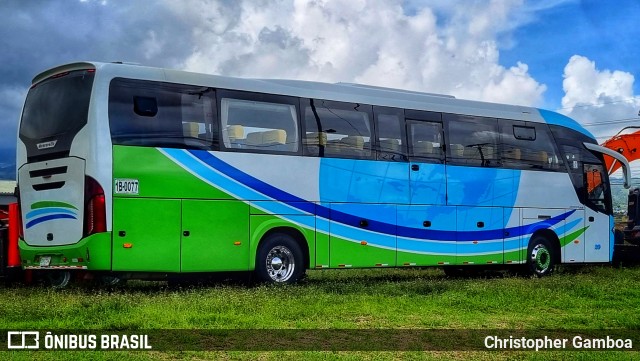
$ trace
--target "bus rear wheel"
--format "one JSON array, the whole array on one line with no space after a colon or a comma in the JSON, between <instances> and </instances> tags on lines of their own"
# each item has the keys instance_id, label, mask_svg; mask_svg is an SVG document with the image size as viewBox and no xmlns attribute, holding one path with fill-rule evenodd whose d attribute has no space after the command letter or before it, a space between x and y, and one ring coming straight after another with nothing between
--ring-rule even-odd
<instances>
[{"instance_id":1,"label":"bus rear wheel","mask_svg":"<svg viewBox=\"0 0 640 361\"><path fill-rule=\"evenodd\" d=\"M546 276L552 273L556 265L555 251L550 242L544 237L539 235L534 237L533 237L529 243L527 257L527 265L529 273L538 277Z\"/></svg>"},{"instance_id":2,"label":"bus rear wheel","mask_svg":"<svg viewBox=\"0 0 640 361\"><path fill-rule=\"evenodd\" d=\"M71 271L47 271L47 279L49 286L55 289L62 289L66 287L69 283L71 279Z\"/></svg>"},{"instance_id":3,"label":"bus rear wheel","mask_svg":"<svg viewBox=\"0 0 640 361\"><path fill-rule=\"evenodd\" d=\"M294 238L287 234L281 233L276 233L267 237L261 244L257 253L256 266L256 273L259 280L270 283L285 284L291 284L301 279L304 274L305 269L302 251L300 247Z\"/></svg>"}]
</instances>

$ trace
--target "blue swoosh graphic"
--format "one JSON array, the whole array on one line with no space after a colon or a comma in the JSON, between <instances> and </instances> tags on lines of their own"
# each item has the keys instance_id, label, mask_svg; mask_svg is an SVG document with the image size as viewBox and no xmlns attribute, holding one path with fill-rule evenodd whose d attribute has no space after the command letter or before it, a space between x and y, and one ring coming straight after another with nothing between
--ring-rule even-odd
<instances>
[{"instance_id":1,"label":"blue swoosh graphic","mask_svg":"<svg viewBox=\"0 0 640 361\"><path fill-rule=\"evenodd\" d=\"M40 223L56 219L77 219L75 216L67 214L51 214L53 215L49 215L34 219L30 221L25 225L27 229L32 227Z\"/></svg>"},{"instance_id":2,"label":"blue swoosh graphic","mask_svg":"<svg viewBox=\"0 0 640 361\"><path fill-rule=\"evenodd\" d=\"M195 158L213 169L243 185L268 197L286 204L292 208L352 227L359 228L362 217L340 212L318 204L303 199L272 186L228 164L207 151L193 150L183 150L168 148L160 148L164 153L169 155L189 169L200 175L205 176L193 168L198 168L202 164L193 164ZM503 239L506 231L511 238L533 233L539 229L545 229L564 221L576 211L574 209L543 221L527 225L500 229L472 231L460 231L430 230L401 226L373 220L369 220L367 230L387 235L418 239L424 239L444 241L477 241ZM194 157L190 157L186 153Z\"/></svg>"},{"instance_id":3,"label":"blue swoosh graphic","mask_svg":"<svg viewBox=\"0 0 640 361\"><path fill-rule=\"evenodd\" d=\"M28 219L41 215L46 214L50 214L54 213L76 215L76 212L73 211L65 208L61 208L54 207L50 208L46 208L38 209L31 211L26 214L26 219Z\"/></svg>"}]
</instances>

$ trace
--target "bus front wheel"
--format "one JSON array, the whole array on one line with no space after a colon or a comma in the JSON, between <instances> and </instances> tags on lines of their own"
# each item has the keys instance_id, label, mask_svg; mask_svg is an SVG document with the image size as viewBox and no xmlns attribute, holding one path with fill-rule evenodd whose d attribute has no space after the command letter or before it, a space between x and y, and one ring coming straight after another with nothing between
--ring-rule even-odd
<instances>
[{"instance_id":1,"label":"bus front wheel","mask_svg":"<svg viewBox=\"0 0 640 361\"><path fill-rule=\"evenodd\" d=\"M293 237L287 234L281 233L276 233L267 237L261 244L258 251L256 262L256 269L257 277L263 282L283 284L286 283L294 283L300 279L304 274L305 269L302 251L300 247Z\"/></svg>"},{"instance_id":2,"label":"bus front wheel","mask_svg":"<svg viewBox=\"0 0 640 361\"><path fill-rule=\"evenodd\" d=\"M528 271L533 275L541 277L551 274L554 269L556 264L554 250L549 241L545 237L538 235L531 239L529 243L527 257L527 263Z\"/></svg>"}]
</instances>

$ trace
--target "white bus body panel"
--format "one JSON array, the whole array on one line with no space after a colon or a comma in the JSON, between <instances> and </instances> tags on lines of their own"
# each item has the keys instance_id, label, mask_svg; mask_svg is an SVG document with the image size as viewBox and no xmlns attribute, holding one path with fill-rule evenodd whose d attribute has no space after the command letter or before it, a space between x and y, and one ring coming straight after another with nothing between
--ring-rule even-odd
<instances>
[{"instance_id":1,"label":"white bus body panel","mask_svg":"<svg viewBox=\"0 0 640 361\"><path fill-rule=\"evenodd\" d=\"M85 160L73 157L69 157L24 165L19 170L19 176L21 187L21 194L22 216L24 227L25 241L32 246L57 246L77 243L83 236ZM54 169L57 173L51 174Z\"/></svg>"}]
</instances>

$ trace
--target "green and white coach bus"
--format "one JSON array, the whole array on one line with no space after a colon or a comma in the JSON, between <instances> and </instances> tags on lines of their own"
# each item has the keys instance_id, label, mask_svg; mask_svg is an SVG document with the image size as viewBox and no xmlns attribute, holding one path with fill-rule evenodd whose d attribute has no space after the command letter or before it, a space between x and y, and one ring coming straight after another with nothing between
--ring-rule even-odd
<instances>
[{"instance_id":1,"label":"green and white coach bus","mask_svg":"<svg viewBox=\"0 0 640 361\"><path fill-rule=\"evenodd\" d=\"M628 164L623 157L598 145L592 135L573 120L557 113L534 108L461 100L448 96L344 83L332 84L287 80L242 79L115 63L79 63L58 66L36 76L28 93L20 121L17 160L22 229L19 245L23 268L55 273L58 283L66 283L72 271L81 270L99 275L144 278L190 273L253 271L261 281L294 283L304 275L306 269L434 266L452 270L483 265L520 265L539 275L548 274L557 263L610 262L613 254L613 223L611 195L602 153L607 153L622 162L628 180Z\"/></svg>"}]
</instances>

